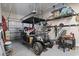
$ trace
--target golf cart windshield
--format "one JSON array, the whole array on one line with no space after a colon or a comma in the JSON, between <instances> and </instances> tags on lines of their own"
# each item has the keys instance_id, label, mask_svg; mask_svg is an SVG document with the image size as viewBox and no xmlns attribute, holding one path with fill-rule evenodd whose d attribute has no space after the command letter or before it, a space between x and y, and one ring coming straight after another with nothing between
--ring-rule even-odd
<instances>
[{"instance_id":1,"label":"golf cart windshield","mask_svg":"<svg viewBox=\"0 0 79 59\"><path fill-rule=\"evenodd\" d=\"M23 27L27 27L34 28L35 30L35 32L40 31L41 31L42 26L41 23L41 22L45 22L45 19L35 17L32 17L28 18L22 21L23 24L28 24L28 26L27 25ZM30 23L31 25L30 27L29 25Z\"/></svg>"}]
</instances>

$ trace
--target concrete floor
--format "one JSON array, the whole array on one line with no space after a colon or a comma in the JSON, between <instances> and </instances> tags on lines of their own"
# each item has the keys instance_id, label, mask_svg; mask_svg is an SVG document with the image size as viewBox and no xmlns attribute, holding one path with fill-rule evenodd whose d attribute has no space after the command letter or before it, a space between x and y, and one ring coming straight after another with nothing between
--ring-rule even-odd
<instances>
[{"instance_id":1,"label":"concrete floor","mask_svg":"<svg viewBox=\"0 0 79 59\"><path fill-rule=\"evenodd\" d=\"M41 54L41 56L78 56L79 54L79 48L77 48L74 50L66 51L65 53L61 50L63 49L58 49L56 45L55 45L50 49L49 49ZM13 42L13 56L36 56L32 51L31 49L27 48L28 47L23 45L19 42Z\"/></svg>"}]
</instances>

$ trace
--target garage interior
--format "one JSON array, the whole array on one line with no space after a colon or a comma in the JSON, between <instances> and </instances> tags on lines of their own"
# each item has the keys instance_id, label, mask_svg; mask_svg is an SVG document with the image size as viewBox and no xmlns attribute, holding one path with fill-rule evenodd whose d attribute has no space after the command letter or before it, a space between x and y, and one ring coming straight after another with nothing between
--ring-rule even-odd
<instances>
[{"instance_id":1,"label":"garage interior","mask_svg":"<svg viewBox=\"0 0 79 59\"><path fill-rule=\"evenodd\" d=\"M44 56L74 56L79 55L79 4L77 3L0 3L0 56L37 56L35 55Z\"/></svg>"}]
</instances>

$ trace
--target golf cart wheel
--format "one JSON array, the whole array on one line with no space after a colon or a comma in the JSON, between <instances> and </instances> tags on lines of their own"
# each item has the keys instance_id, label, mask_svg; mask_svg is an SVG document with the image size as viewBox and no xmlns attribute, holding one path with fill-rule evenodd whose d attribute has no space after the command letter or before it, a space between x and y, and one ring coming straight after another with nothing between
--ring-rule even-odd
<instances>
[{"instance_id":1,"label":"golf cart wheel","mask_svg":"<svg viewBox=\"0 0 79 59\"><path fill-rule=\"evenodd\" d=\"M33 50L36 55L40 55L42 53L43 49L43 45L39 42L35 42L33 45Z\"/></svg>"}]
</instances>

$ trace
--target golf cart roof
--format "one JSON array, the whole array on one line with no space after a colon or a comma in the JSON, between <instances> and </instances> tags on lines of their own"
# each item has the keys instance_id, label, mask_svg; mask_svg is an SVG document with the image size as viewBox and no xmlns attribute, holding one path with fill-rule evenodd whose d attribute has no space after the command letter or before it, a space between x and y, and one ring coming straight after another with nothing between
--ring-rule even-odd
<instances>
[{"instance_id":1,"label":"golf cart roof","mask_svg":"<svg viewBox=\"0 0 79 59\"><path fill-rule=\"evenodd\" d=\"M28 23L32 24L34 19L34 24L35 24L46 20L44 19L35 17L31 16L33 17L30 17L22 21L22 23Z\"/></svg>"}]
</instances>

